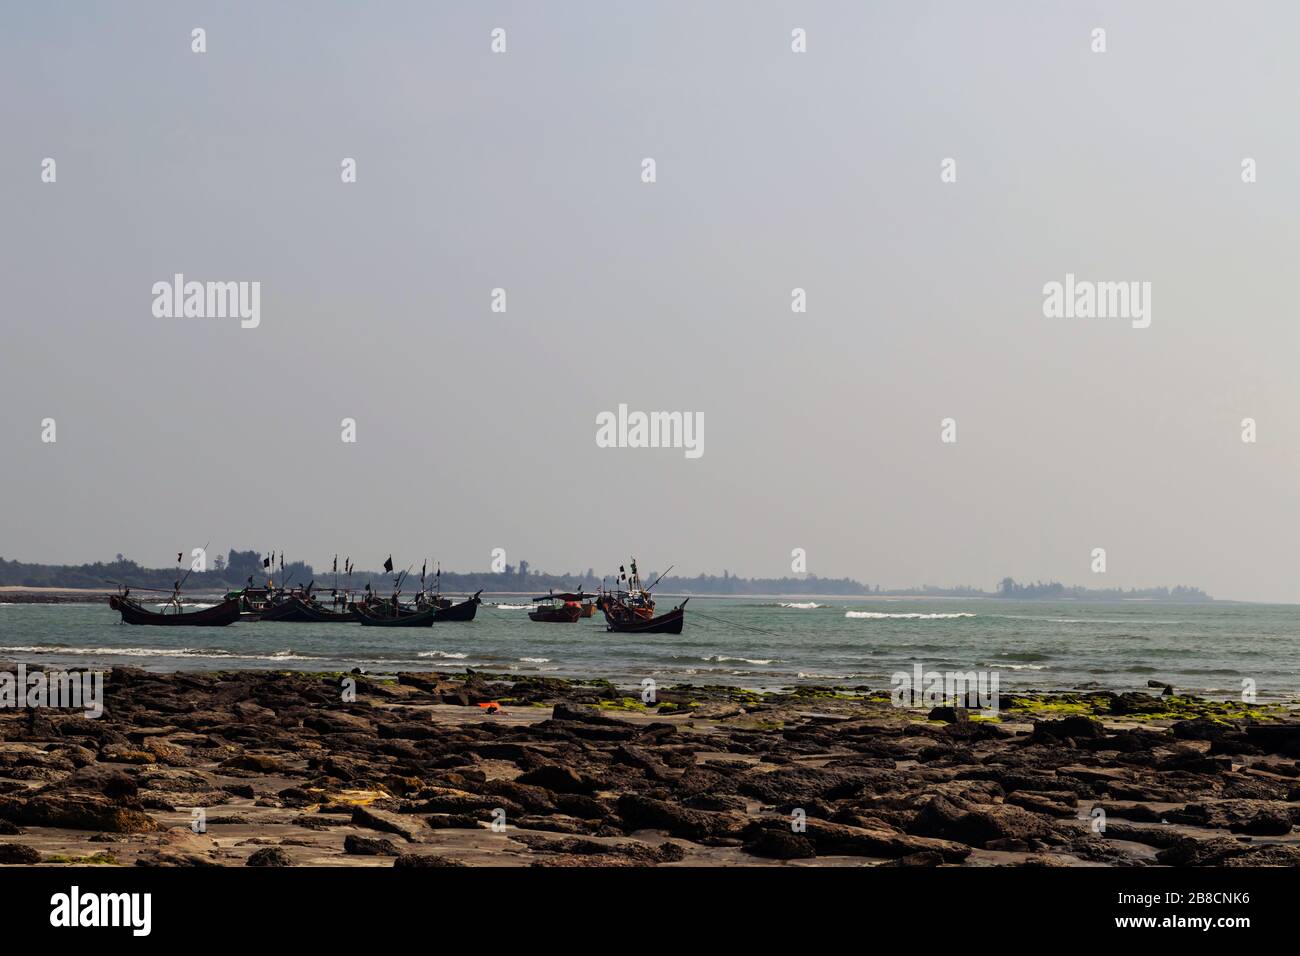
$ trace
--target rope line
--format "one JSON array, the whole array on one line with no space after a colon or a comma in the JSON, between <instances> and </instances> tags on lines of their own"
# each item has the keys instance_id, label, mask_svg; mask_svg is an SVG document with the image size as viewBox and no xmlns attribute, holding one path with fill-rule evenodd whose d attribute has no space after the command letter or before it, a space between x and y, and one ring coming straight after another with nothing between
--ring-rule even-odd
<instances>
[{"instance_id":1,"label":"rope line","mask_svg":"<svg viewBox=\"0 0 1300 956\"><path fill-rule=\"evenodd\" d=\"M776 632L752 626L740 624L723 619L710 616L693 610L690 616L698 617L735 627L747 630L774 636L782 636Z\"/></svg>"}]
</instances>

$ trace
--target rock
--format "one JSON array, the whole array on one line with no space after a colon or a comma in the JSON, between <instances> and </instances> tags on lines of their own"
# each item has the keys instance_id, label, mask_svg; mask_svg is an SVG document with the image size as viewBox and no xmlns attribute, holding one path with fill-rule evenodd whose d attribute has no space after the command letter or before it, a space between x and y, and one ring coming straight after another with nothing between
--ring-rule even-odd
<instances>
[{"instance_id":1,"label":"rock","mask_svg":"<svg viewBox=\"0 0 1300 956\"><path fill-rule=\"evenodd\" d=\"M420 837L415 826L397 814L362 806L358 806L353 809L351 821L353 825L401 836L410 842L420 842Z\"/></svg>"},{"instance_id":2,"label":"rock","mask_svg":"<svg viewBox=\"0 0 1300 956\"><path fill-rule=\"evenodd\" d=\"M283 773L286 769L278 759L264 754L245 753L222 762L220 766L224 768L238 769L260 773Z\"/></svg>"},{"instance_id":3,"label":"rock","mask_svg":"<svg viewBox=\"0 0 1300 956\"><path fill-rule=\"evenodd\" d=\"M612 756L616 763L622 763L642 770L649 779L660 782L672 781L678 778L680 774L671 770L663 761L650 752L634 745L622 744L615 748Z\"/></svg>"},{"instance_id":4,"label":"rock","mask_svg":"<svg viewBox=\"0 0 1300 956\"><path fill-rule=\"evenodd\" d=\"M457 814L491 813L496 810L504 810L508 816L517 816L526 811L524 807L503 796L484 796L454 791L446 791L426 798L403 804L402 809L407 812Z\"/></svg>"},{"instance_id":5,"label":"rock","mask_svg":"<svg viewBox=\"0 0 1300 956\"><path fill-rule=\"evenodd\" d=\"M933 851L921 851L886 862L881 866L900 867L936 867L942 865L944 860L941 854Z\"/></svg>"},{"instance_id":6,"label":"rock","mask_svg":"<svg viewBox=\"0 0 1300 956\"><path fill-rule=\"evenodd\" d=\"M148 752L117 744L113 744L104 747L100 752L100 760L104 762L110 762L136 764L153 764L157 762L157 756Z\"/></svg>"},{"instance_id":7,"label":"rock","mask_svg":"<svg viewBox=\"0 0 1300 956\"><path fill-rule=\"evenodd\" d=\"M926 805L907 829L909 833L955 841L975 847L985 847L988 842L1004 839L1028 840L1052 833L1051 822L1047 818L1019 807L1005 804L991 804L964 811L941 798L935 798Z\"/></svg>"},{"instance_id":8,"label":"rock","mask_svg":"<svg viewBox=\"0 0 1300 956\"><path fill-rule=\"evenodd\" d=\"M41 859L40 853L33 848L25 845L10 843L0 843L0 864L23 864L27 865L39 863Z\"/></svg>"},{"instance_id":9,"label":"rock","mask_svg":"<svg viewBox=\"0 0 1300 956\"><path fill-rule=\"evenodd\" d=\"M1171 866L1288 866L1292 867L1300 865L1300 848L1289 845L1254 846L1226 838L1217 838L1206 840L1184 837L1171 847L1158 852L1155 857L1159 863Z\"/></svg>"},{"instance_id":10,"label":"rock","mask_svg":"<svg viewBox=\"0 0 1300 956\"><path fill-rule=\"evenodd\" d=\"M156 737L149 737L144 742L142 748L146 752L154 755L157 761L171 767L188 767L196 765L200 762L190 757L180 748L172 745Z\"/></svg>"},{"instance_id":11,"label":"rock","mask_svg":"<svg viewBox=\"0 0 1300 956\"><path fill-rule=\"evenodd\" d=\"M401 853L394 844L385 839L370 839L353 834L349 834L344 840L344 852L353 855L386 856L399 857Z\"/></svg>"},{"instance_id":12,"label":"rock","mask_svg":"<svg viewBox=\"0 0 1300 956\"><path fill-rule=\"evenodd\" d=\"M1074 803L1064 803L1041 794L1030 791L1019 791L1006 796L1006 803L1014 805L1033 812L1061 818L1071 818L1077 815Z\"/></svg>"},{"instance_id":13,"label":"rock","mask_svg":"<svg viewBox=\"0 0 1300 956\"><path fill-rule=\"evenodd\" d=\"M1220 865L1226 867L1283 867L1294 868L1300 865L1300 849L1292 845L1275 844L1245 847L1242 852L1223 857Z\"/></svg>"},{"instance_id":14,"label":"rock","mask_svg":"<svg viewBox=\"0 0 1300 956\"><path fill-rule=\"evenodd\" d=\"M1280 808L1266 808L1259 811L1249 818L1231 825L1230 832L1253 835L1285 835L1290 833L1293 827L1293 822L1289 813Z\"/></svg>"},{"instance_id":15,"label":"rock","mask_svg":"<svg viewBox=\"0 0 1300 956\"><path fill-rule=\"evenodd\" d=\"M466 865L459 861L434 854L421 855L421 854L406 853L398 856L394 862L394 867L406 868L411 867L461 867Z\"/></svg>"},{"instance_id":16,"label":"rock","mask_svg":"<svg viewBox=\"0 0 1300 956\"><path fill-rule=\"evenodd\" d=\"M1248 741L1264 753L1277 754L1294 757L1300 757L1300 723L1285 723L1281 724L1263 724L1246 726L1245 733Z\"/></svg>"},{"instance_id":17,"label":"rock","mask_svg":"<svg viewBox=\"0 0 1300 956\"><path fill-rule=\"evenodd\" d=\"M1099 722L1085 716L1072 716L1059 720L1039 721L1034 724L1031 738L1033 742L1047 741L1052 742L1065 739L1087 739L1102 737L1105 729Z\"/></svg>"},{"instance_id":18,"label":"rock","mask_svg":"<svg viewBox=\"0 0 1300 956\"><path fill-rule=\"evenodd\" d=\"M68 829L102 831L121 833L140 833L151 832L158 829L157 822L147 814L139 810L118 805L101 794L73 792L68 793L42 792L27 799L0 799L0 817L24 826L37 827L59 827Z\"/></svg>"},{"instance_id":19,"label":"rock","mask_svg":"<svg viewBox=\"0 0 1300 956\"><path fill-rule=\"evenodd\" d=\"M272 846L256 850L247 860L245 866L268 867L285 867L293 865L292 860L284 850L278 847Z\"/></svg>"},{"instance_id":20,"label":"rock","mask_svg":"<svg viewBox=\"0 0 1300 956\"><path fill-rule=\"evenodd\" d=\"M844 854L891 858L897 858L928 851L937 853L947 862L961 862L971 853L970 848L951 841L881 830L875 830L833 823L809 817L806 822L806 836L811 841L819 855Z\"/></svg>"},{"instance_id":21,"label":"rock","mask_svg":"<svg viewBox=\"0 0 1300 956\"><path fill-rule=\"evenodd\" d=\"M1110 708L1111 714L1118 715L1160 713L1164 712L1169 708L1169 703L1160 698L1137 692L1129 692L1112 697Z\"/></svg>"},{"instance_id":22,"label":"rock","mask_svg":"<svg viewBox=\"0 0 1300 956\"><path fill-rule=\"evenodd\" d=\"M1107 839L1128 841L1161 848L1171 847L1184 837L1177 831L1168 827L1145 827L1113 822L1107 822L1103 834Z\"/></svg>"},{"instance_id":23,"label":"rock","mask_svg":"<svg viewBox=\"0 0 1300 956\"><path fill-rule=\"evenodd\" d=\"M683 859L685 854L682 848L670 842L665 842L656 847L641 843L628 842L615 844L607 844L580 838L552 839L532 834L516 834L510 838L537 851L588 856L611 856L620 857L645 865L653 865L666 862L677 862Z\"/></svg>"},{"instance_id":24,"label":"rock","mask_svg":"<svg viewBox=\"0 0 1300 956\"><path fill-rule=\"evenodd\" d=\"M522 784L517 781L499 779L486 782L483 787L484 794L501 796L514 805L534 813L547 813L554 812L556 808L554 796L551 792L540 787Z\"/></svg>"},{"instance_id":25,"label":"rock","mask_svg":"<svg viewBox=\"0 0 1300 956\"><path fill-rule=\"evenodd\" d=\"M748 806L748 801L742 797L723 794L704 793L689 797L682 801L682 805L689 808L710 811L729 811L745 813Z\"/></svg>"},{"instance_id":26,"label":"rock","mask_svg":"<svg viewBox=\"0 0 1300 956\"><path fill-rule=\"evenodd\" d=\"M665 801L631 793L620 795L617 805L618 812L628 830L657 829L666 831L671 835L698 841L726 836L736 837L747 823L740 814L722 813L689 809Z\"/></svg>"},{"instance_id":27,"label":"rock","mask_svg":"<svg viewBox=\"0 0 1300 956\"><path fill-rule=\"evenodd\" d=\"M756 838L743 846L746 852L759 857L786 860L816 858L816 851L812 842L805 836L783 829L763 829Z\"/></svg>"},{"instance_id":28,"label":"rock","mask_svg":"<svg viewBox=\"0 0 1300 956\"><path fill-rule=\"evenodd\" d=\"M630 726L627 722L601 713L597 708L567 703L559 703L554 706L552 713L552 721L569 721L618 728L626 728Z\"/></svg>"},{"instance_id":29,"label":"rock","mask_svg":"<svg viewBox=\"0 0 1300 956\"><path fill-rule=\"evenodd\" d=\"M797 805L819 799L838 799L856 794L867 782L880 779L885 772L868 769L841 769L806 767L770 771L753 771L743 776L736 786L736 791L774 805Z\"/></svg>"},{"instance_id":30,"label":"rock","mask_svg":"<svg viewBox=\"0 0 1300 956\"><path fill-rule=\"evenodd\" d=\"M100 793L113 800L120 800L137 796L139 789L137 781L127 773L117 768L94 765L90 765L75 771L64 783L69 789L86 790Z\"/></svg>"},{"instance_id":31,"label":"rock","mask_svg":"<svg viewBox=\"0 0 1300 956\"><path fill-rule=\"evenodd\" d=\"M479 829L479 818L470 814L435 814L425 818L425 822L428 827L434 829ZM522 822L527 816L512 818L522 827ZM492 819L485 815L485 819Z\"/></svg>"},{"instance_id":32,"label":"rock","mask_svg":"<svg viewBox=\"0 0 1300 956\"><path fill-rule=\"evenodd\" d=\"M1192 740L1213 741L1229 733L1235 732L1235 728L1230 725L1208 718L1201 717L1192 719L1179 721L1169 727L1171 735L1180 740Z\"/></svg>"},{"instance_id":33,"label":"rock","mask_svg":"<svg viewBox=\"0 0 1300 956\"><path fill-rule=\"evenodd\" d=\"M969 722L969 710L963 707L939 706L932 709L927 716L928 720L952 724Z\"/></svg>"},{"instance_id":34,"label":"rock","mask_svg":"<svg viewBox=\"0 0 1300 956\"><path fill-rule=\"evenodd\" d=\"M516 778L516 782L560 793L592 794L599 788L598 783L591 778L569 767L551 764L547 764L525 773Z\"/></svg>"}]
</instances>

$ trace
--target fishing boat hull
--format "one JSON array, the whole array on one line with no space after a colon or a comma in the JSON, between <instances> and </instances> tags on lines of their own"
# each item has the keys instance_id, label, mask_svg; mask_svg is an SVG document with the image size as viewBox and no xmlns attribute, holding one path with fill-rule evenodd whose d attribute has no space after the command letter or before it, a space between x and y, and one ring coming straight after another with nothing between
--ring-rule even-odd
<instances>
[{"instance_id":1,"label":"fishing boat hull","mask_svg":"<svg viewBox=\"0 0 1300 956\"><path fill-rule=\"evenodd\" d=\"M684 622L684 607L679 607L658 617L645 620L638 618L614 618L607 613L607 631L618 633L664 634L681 634Z\"/></svg>"},{"instance_id":2,"label":"fishing boat hull","mask_svg":"<svg viewBox=\"0 0 1300 956\"><path fill-rule=\"evenodd\" d=\"M425 611L409 614L403 614L397 617L387 616L380 616L358 610L359 621L365 626L396 627L423 627L432 626L438 612L438 608L431 608Z\"/></svg>"},{"instance_id":3,"label":"fishing boat hull","mask_svg":"<svg viewBox=\"0 0 1300 956\"><path fill-rule=\"evenodd\" d=\"M109 606L120 612L123 623L134 625L173 626L227 626L240 618L239 599L228 600L212 607L194 611L167 614L148 610L135 601L115 595L109 598Z\"/></svg>"},{"instance_id":4,"label":"fishing boat hull","mask_svg":"<svg viewBox=\"0 0 1300 956\"><path fill-rule=\"evenodd\" d=\"M472 598L460 603L438 608L435 613L435 622L466 622L474 620L478 607L481 602L480 596L481 590L474 594Z\"/></svg>"},{"instance_id":5,"label":"fishing boat hull","mask_svg":"<svg viewBox=\"0 0 1300 956\"><path fill-rule=\"evenodd\" d=\"M360 620L360 612L353 608L341 611L332 610L328 607L317 604L304 604L302 611L308 621L315 623L354 623Z\"/></svg>"},{"instance_id":6,"label":"fishing boat hull","mask_svg":"<svg viewBox=\"0 0 1300 956\"><path fill-rule=\"evenodd\" d=\"M269 606L261 610L257 619L262 622L307 623L313 620L309 613L309 605L298 597L292 597Z\"/></svg>"},{"instance_id":7,"label":"fishing boat hull","mask_svg":"<svg viewBox=\"0 0 1300 956\"><path fill-rule=\"evenodd\" d=\"M561 607L540 607L529 611L528 615L531 621L549 623L576 623L582 614L579 606L563 606Z\"/></svg>"}]
</instances>

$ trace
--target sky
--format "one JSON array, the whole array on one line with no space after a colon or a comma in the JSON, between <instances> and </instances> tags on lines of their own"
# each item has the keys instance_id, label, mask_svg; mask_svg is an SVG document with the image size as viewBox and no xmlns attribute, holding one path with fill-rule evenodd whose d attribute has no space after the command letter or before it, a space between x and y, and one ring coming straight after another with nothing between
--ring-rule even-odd
<instances>
[{"instance_id":1,"label":"sky","mask_svg":"<svg viewBox=\"0 0 1300 956\"><path fill-rule=\"evenodd\" d=\"M781 577L801 547L809 573L885 585L993 585L1004 575L1102 587L1196 584L1219 598L1299 602L1300 417L1295 369L1300 340L1291 285L1296 255L1300 7L1287 3L790 2L544 3L22 4L0 13L0 302L0 556L72 564L124 555L155 567L194 547L276 549L320 566L346 553L362 568L435 556L449 570L487 570L495 548L538 569L610 571L634 553L646 569ZM596 418L619 407L703 415L704 454L689 459L680 448L599 448ZM155 316L153 286L179 272L188 280L261 282L261 320ZM1044 315L1044 286L1066 278L1151 284L1150 322ZM791 311L794 288L806 290L807 312ZM193 29L206 30L206 53L192 52ZM791 51L793 30L806 30L806 53ZM342 441L342 419L356 420L356 442ZM356 182L342 182L343 159L356 160Z\"/></svg>"}]
</instances>

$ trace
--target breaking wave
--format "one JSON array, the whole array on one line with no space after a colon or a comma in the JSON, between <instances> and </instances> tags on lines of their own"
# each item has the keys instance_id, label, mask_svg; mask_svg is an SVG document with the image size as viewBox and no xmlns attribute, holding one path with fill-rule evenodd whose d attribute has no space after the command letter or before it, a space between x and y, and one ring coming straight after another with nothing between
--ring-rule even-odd
<instances>
[{"instance_id":1,"label":"breaking wave","mask_svg":"<svg viewBox=\"0 0 1300 956\"><path fill-rule=\"evenodd\" d=\"M893 613L869 611L847 611L845 617L855 619L873 619L926 620L967 618L974 618L976 614L967 612L945 613L930 613L908 612Z\"/></svg>"},{"instance_id":2,"label":"breaking wave","mask_svg":"<svg viewBox=\"0 0 1300 956\"><path fill-rule=\"evenodd\" d=\"M186 648L92 647L73 647L58 645L27 645L23 646L0 646L0 653L17 653L67 655L181 658L200 658L277 661L292 660L320 660L325 658L309 655L300 655L289 649L267 654L239 653L222 649Z\"/></svg>"}]
</instances>

